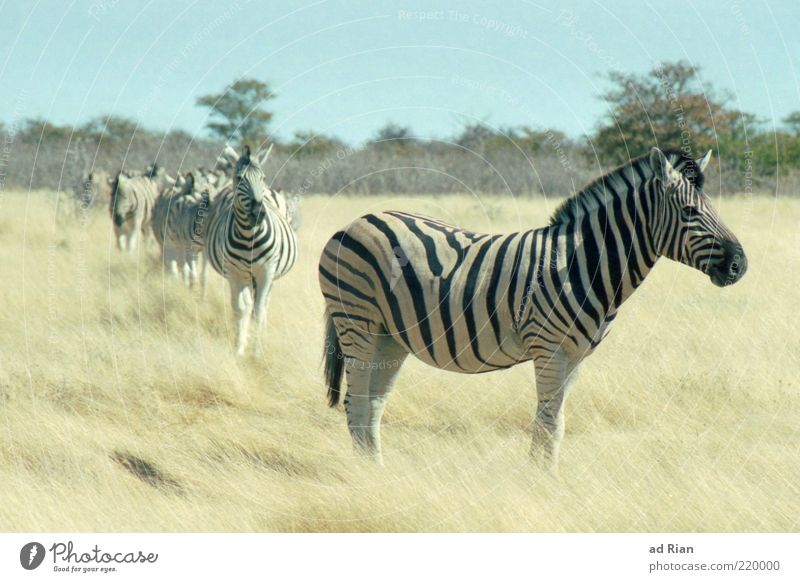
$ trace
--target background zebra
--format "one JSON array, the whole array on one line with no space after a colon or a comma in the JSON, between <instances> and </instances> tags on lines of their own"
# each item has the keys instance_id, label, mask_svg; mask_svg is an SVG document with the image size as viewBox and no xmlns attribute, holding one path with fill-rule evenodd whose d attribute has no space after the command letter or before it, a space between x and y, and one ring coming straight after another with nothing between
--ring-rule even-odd
<instances>
[{"instance_id":1,"label":"background zebra","mask_svg":"<svg viewBox=\"0 0 800 582\"><path fill-rule=\"evenodd\" d=\"M147 175L130 177L121 169L117 174L111 186L110 209L117 245L120 250L134 251L137 246L140 233L145 235L150 224L153 206L161 188L167 183L172 181L163 172L154 165L149 168Z\"/></svg>"},{"instance_id":2,"label":"background zebra","mask_svg":"<svg viewBox=\"0 0 800 582\"><path fill-rule=\"evenodd\" d=\"M81 211L85 211L95 205L103 205L107 204L111 197L112 187L112 181L107 172L101 169L95 169L90 172L85 180L81 181L74 189L75 199L75 211L76 217Z\"/></svg>"},{"instance_id":3,"label":"background zebra","mask_svg":"<svg viewBox=\"0 0 800 582\"><path fill-rule=\"evenodd\" d=\"M203 189L207 189L211 192L218 191L225 187L230 180L228 173L219 168L212 169L208 169L204 167L200 167L196 172L197 178L197 186Z\"/></svg>"},{"instance_id":4,"label":"background zebra","mask_svg":"<svg viewBox=\"0 0 800 582\"><path fill-rule=\"evenodd\" d=\"M397 211L365 215L334 235L324 247L319 265L319 279L327 310L325 368L329 405L337 406L343 369L347 379L347 394L344 400L348 426L356 447L381 462L380 422L386 401L401 365L410 352L434 367L465 373L479 373L506 368L532 359L535 367L538 402L530 454L550 460L554 468L564 430L563 401L578 365L606 336L620 306L642 282L659 257L664 256L705 272L718 287L738 282L748 267L743 248L721 221L703 191L703 171L712 156L710 151L699 160L654 148L651 153L607 174L561 205L545 228L501 235L473 233L429 218Z\"/></svg>"},{"instance_id":5,"label":"background zebra","mask_svg":"<svg viewBox=\"0 0 800 582\"><path fill-rule=\"evenodd\" d=\"M197 282L199 278L198 263L200 259L205 233L205 221L210 203L210 195L207 187L201 190L196 184L193 173L188 173L178 179L175 187L161 194L154 205L152 221L154 235L160 246L165 267L170 274L177 276L182 272L185 285L190 286Z\"/></svg>"},{"instance_id":6,"label":"background zebra","mask_svg":"<svg viewBox=\"0 0 800 582\"><path fill-rule=\"evenodd\" d=\"M286 274L293 266L297 258L297 240L290 223L291 210L286 197L268 188L264 174L260 166L266 159L266 154L260 162L251 159L249 146L245 146L241 156L237 158L235 151L227 145L224 156L235 163L232 184L217 195L210 208L206 238L203 282L205 287L207 265L209 264L229 282L231 289L231 304L237 324L237 355L244 355L250 318L254 311L257 326L256 351L261 352L261 342L266 319L270 291L274 280Z\"/></svg>"}]
</instances>

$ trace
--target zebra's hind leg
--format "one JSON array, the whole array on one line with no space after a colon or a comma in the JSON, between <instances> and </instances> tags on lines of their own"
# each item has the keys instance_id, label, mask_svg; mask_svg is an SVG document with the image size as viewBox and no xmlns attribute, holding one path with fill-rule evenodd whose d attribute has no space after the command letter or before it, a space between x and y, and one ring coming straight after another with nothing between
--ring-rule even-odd
<instances>
[{"instance_id":1,"label":"zebra's hind leg","mask_svg":"<svg viewBox=\"0 0 800 582\"><path fill-rule=\"evenodd\" d=\"M234 317L237 324L237 356L243 356L245 352L249 324L252 312L253 303L249 285L242 283L235 279L230 280L231 290L231 305Z\"/></svg>"},{"instance_id":2,"label":"zebra's hind leg","mask_svg":"<svg viewBox=\"0 0 800 582\"><path fill-rule=\"evenodd\" d=\"M382 463L380 441L380 422L390 388L406 354L391 337L373 333L368 330L375 328L374 324L364 322L360 325L353 325L340 337L345 374L347 381L347 391L344 401L348 427L355 450L368 456L377 463Z\"/></svg>"},{"instance_id":3,"label":"zebra's hind leg","mask_svg":"<svg viewBox=\"0 0 800 582\"><path fill-rule=\"evenodd\" d=\"M538 399L537 411L532 430L532 443L530 451L532 459L545 461L553 471L557 471L560 444L564 434L565 424L563 406L568 389L576 376L577 364L571 362L568 356L559 350L554 352L548 350L534 357L534 363L536 370L536 384Z\"/></svg>"},{"instance_id":4,"label":"zebra's hind leg","mask_svg":"<svg viewBox=\"0 0 800 582\"><path fill-rule=\"evenodd\" d=\"M366 437L370 452L376 462L383 465L380 430L381 419L390 393L401 367L408 355L407 350L389 335L377 336L376 345L372 360L372 371L370 376L369 395L369 417Z\"/></svg>"}]
</instances>

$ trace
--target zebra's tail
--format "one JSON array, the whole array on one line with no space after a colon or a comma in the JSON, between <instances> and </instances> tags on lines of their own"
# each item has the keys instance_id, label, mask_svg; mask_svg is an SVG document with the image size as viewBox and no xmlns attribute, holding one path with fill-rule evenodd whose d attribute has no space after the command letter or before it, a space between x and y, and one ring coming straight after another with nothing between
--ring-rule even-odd
<instances>
[{"instance_id":1,"label":"zebra's tail","mask_svg":"<svg viewBox=\"0 0 800 582\"><path fill-rule=\"evenodd\" d=\"M342 353L337 332L331 316L326 311L326 326L324 352L324 369L328 401L330 407L337 407L340 397L340 387L342 379L344 364L344 357Z\"/></svg>"}]
</instances>

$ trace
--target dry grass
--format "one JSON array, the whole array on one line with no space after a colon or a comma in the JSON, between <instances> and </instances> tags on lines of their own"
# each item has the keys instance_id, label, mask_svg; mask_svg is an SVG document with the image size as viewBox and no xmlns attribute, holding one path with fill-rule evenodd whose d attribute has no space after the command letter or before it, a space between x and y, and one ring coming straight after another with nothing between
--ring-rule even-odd
<instances>
[{"instance_id":1,"label":"dry grass","mask_svg":"<svg viewBox=\"0 0 800 582\"><path fill-rule=\"evenodd\" d=\"M154 242L137 257L118 255L104 213L83 224L73 219L55 219L52 193L11 194L0 197L0 528L5 531L792 531L800 530L800 395L796 312L800 282L799 201L737 198L724 200L720 212L748 249L751 271L739 285L722 291L688 268L662 261L645 285L624 308L608 340L585 364L567 406L567 432L559 479L526 462L529 424L535 404L531 365L475 377L444 373L409 360L390 400L384 426L385 470L353 457L343 415L326 407L321 377L322 307L315 268L322 244L339 227L365 211L392 207L419 210L475 229L502 231L543 224L557 201L462 197L306 198L300 264L275 287L268 325L267 356L238 362L233 355L231 319L224 282L216 276L205 303L159 271Z\"/></svg>"}]
</instances>

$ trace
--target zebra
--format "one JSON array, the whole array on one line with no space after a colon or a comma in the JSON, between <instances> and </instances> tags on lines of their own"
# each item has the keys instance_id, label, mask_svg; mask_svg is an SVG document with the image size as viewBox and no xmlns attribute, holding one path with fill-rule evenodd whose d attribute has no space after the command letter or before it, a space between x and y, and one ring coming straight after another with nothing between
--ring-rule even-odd
<instances>
[{"instance_id":1,"label":"zebra","mask_svg":"<svg viewBox=\"0 0 800 582\"><path fill-rule=\"evenodd\" d=\"M74 189L76 215L98 204L102 205L107 204L111 197L111 191L112 181L107 173L102 168L90 171L85 180L82 180Z\"/></svg>"},{"instance_id":2,"label":"zebra","mask_svg":"<svg viewBox=\"0 0 800 582\"><path fill-rule=\"evenodd\" d=\"M269 294L274 280L286 274L295 264L297 257L297 241L295 233L290 224L290 211L286 198L267 187L264 174L260 166L266 159L266 155L260 160L251 159L250 147L245 146L240 157L227 145L224 156L235 162L232 184L219 193L211 204L208 215L208 226L205 239L203 286L204 290L208 263L229 282L231 290L231 305L237 325L237 355L241 356L245 354L250 316L254 310L257 329L255 349L258 354L262 352L261 340L266 321Z\"/></svg>"},{"instance_id":3,"label":"zebra","mask_svg":"<svg viewBox=\"0 0 800 582\"><path fill-rule=\"evenodd\" d=\"M152 216L152 226L155 237L161 248L165 267L169 273L177 277L182 271L184 282L188 286L194 285L199 279L198 264L205 234L205 220L210 204L210 195L207 187L201 190L196 184L193 173L189 172L184 176L179 177L174 187L160 195L154 206Z\"/></svg>"},{"instance_id":4,"label":"zebra","mask_svg":"<svg viewBox=\"0 0 800 582\"><path fill-rule=\"evenodd\" d=\"M638 288L661 255L706 273L715 286L727 286L740 280L748 268L743 246L722 222L703 190L703 173L711 158L710 151L698 160L679 152L654 148L647 154L601 177L561 204L546 227L503 235L474 233L424 216L395 211L364 215L333 235L323 249L319 264L319 280L326 307L324 371L330 407L338 406L343 370L348 384L344 406L354 448L381 464L380 422L388 396L408 353L439 369L472 374L504 369L532 359L538 398L530 451L532 457L557 469L559 447L564 433L563 402L580 363L601 344L624 301Z\"/></svg>"},{"instance_id":5,"label":"zebra","mask_svg":"<svg viewBox=\"0 0 800 582\"><path fill-rule=\"evenodd\" d=\"M198 183L203 187L208 187L209 192L221 190L227 183L229 180L228 175L221 169L210 169L203 167L197 169L196 173L198 177Z\"/></svg>"},{"instance_id":6,"label":"zebra","mask_svg":"<svg viewBox=\"0 0 800 582\"><path fill-rule=\"evenodd\" d=\"M116 176L111 185L111 194L109 208L114 228L118 249L132 252L136 249L140 233L144 235L149 227L154 202L164 181L169 179L157 168L153 165L146 176L129 177L123 170L118 171Z\"/></svg>"}]
</instances>

